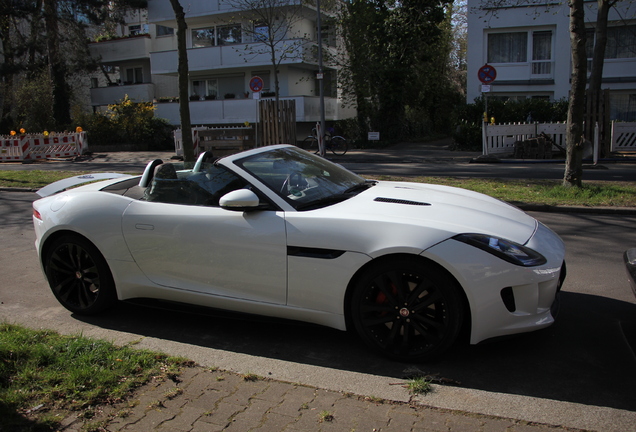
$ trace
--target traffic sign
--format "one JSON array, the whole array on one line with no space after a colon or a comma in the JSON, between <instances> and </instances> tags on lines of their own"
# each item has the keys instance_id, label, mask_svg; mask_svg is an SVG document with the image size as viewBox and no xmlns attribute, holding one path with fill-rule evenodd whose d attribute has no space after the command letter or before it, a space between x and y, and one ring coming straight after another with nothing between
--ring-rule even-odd
<instances>
[{"instance_id":1,"label":"traffic sign","mask_svg":"<svg viewBox=\"0 0 636 432\"><path fill-rule=\"evenodd\" d=\"M252 91L256 93L261 92L264 86L264 84L263 79L257 76L254 76L250 81L249 86Z\"/></svg>"},{"instance_id":2,"label":"traffic sign","mask_svg":"<svg viewBox=\"0 0 636 432\"><path fill-rule=\"evenodd\" d=\"M489 84L493 82L496 78L497 74L496 69L492 66L486 64L479 69L478 73L478 77L480 81L484 84Z\"/></svg>"}]
</instances>

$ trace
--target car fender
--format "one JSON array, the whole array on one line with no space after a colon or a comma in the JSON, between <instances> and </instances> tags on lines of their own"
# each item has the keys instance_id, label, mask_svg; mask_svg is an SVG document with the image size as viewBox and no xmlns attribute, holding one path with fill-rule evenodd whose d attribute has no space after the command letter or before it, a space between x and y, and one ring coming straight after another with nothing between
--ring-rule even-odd
<instances>
[{"instance_id":1,"label":"car fender","mask_svg":"<svg viewBox=\"0 0 636 432\"><path fill-rule=\"evenodd\" d=\"M132 200L120 195L97 191L93 192L75 192L71 191L42 199L33 203L34 209L40 213L41 221L34 217L34 224L40 240L38 246L40 252L51 236L62 231L69 232L74 232L86 238L98 248L107 261L116 260L133 261L123 237L121 225L122 214Z\"/></svg>"}]
</instances>

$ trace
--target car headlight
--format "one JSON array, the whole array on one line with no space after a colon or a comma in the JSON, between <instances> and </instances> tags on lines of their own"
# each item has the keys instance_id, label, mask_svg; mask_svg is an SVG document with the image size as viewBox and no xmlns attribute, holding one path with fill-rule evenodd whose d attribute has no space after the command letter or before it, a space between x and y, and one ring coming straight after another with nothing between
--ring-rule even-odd
<instances>
[{"instance_id":1,"label":"car headlight","mask_svg":"<svg viewBox=\"0 0 636 432\"><path fill-rule=\"evenodd\" d=\"M534 250L514 242L485 234L460 234L453 237L454 239L478 248L494 255L504 260L513 264L526 267L537 266L547 263L546 258L542 255Z\"/></svg>"}]
</instances>

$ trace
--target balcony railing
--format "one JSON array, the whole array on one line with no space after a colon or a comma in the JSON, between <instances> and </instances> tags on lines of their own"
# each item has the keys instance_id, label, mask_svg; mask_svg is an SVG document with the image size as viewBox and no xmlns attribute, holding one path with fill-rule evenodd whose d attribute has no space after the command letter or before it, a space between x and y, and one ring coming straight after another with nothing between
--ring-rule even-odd
<instances>
[{"instance_id":1,"label":"balcony railing","mask_svg":"<svg viewBox=\"0 0 636 432\"><path fill-rule=\"evenodd\" d=\"M212 125L251 122L256 122L256 116L258 100L250 99L227 99L223 100L198 101L190 102L191 124L196 125ZM296 122L316 122L320 120L320 102L318 97L297 96L283 99L296 99ZM174 102L170 103L160 103L156 104L155 116L166 119L172 124L176 125L180 123L179 118L179 103ZM333 121L349 117L354 114L339 105L336 98L325 98L325 111L327 121Z\"/></svg>"},{"instance_id":2,"label":"balcony railing","mask_svg":"<svg viewBox=\"0 0 636 432\"><path fill-rule=\"evenodd\" d=\"M136 36L90 43L89 48L92 56L101 58L102 63L113 63L130 60L143 59L148 59L151 48L151 41L150 36L145 34Z\"/></svg>"},{"instance_id":3,"label":"balcony railing","mask_svg":"<svg viewBox=\"0 0 636 432\"><path fill-rule=\"evenodd\" d=\"M133 102L149 102L153 101L155 91L153 83L145 83L141 84L122 85L94 88L90 89L91 95L91 104L94 106L102 106L116 103L121 100L127 95Z\"/></svg>"},{"instance_id":4,"label":"balcony railing","mask_svg":"<svg viewBox=\"0 0 636 432\"><path fill-rule=\"evenodd\" d=\"M266 66L271 65L271 54L267 52L263 43L255 43L246 45L242 44L223 46L192 48L188 49L188 66L190 71L202 71L227 68L244 67L248 64L250 68L257 66ZM150 56L153 74L176 74L178 65L178 54L176 50L159 52L151 52ZM282 64L306 63L311 64L317 64L314 47L316 44L311 42L299 43L294 42L293 53L286 52L287 60L283 60ZM250 63L245 63L247 58Z\"/></svg>"}]
</instances>

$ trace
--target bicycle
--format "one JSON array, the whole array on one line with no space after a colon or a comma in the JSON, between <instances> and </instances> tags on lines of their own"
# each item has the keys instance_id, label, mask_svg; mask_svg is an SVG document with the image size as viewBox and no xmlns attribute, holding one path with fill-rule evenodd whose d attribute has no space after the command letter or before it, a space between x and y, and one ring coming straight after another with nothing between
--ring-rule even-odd
<instances>
[{"instance_id":1,"label":"bicycle","mask_svg":"<svg viewBox=\"0 0 636 432\"><path fill-rule=\"evenodd\" d=\"M342 156L348 151L348 145L346 139L341 136L332 136L330 132L325 133L324 141L325 149L331 151L335 155ZM316 129L312 129L312 134L303 140L301 148L312 151L318 155L319 150Z\"/></svg>"}]
</instances>

